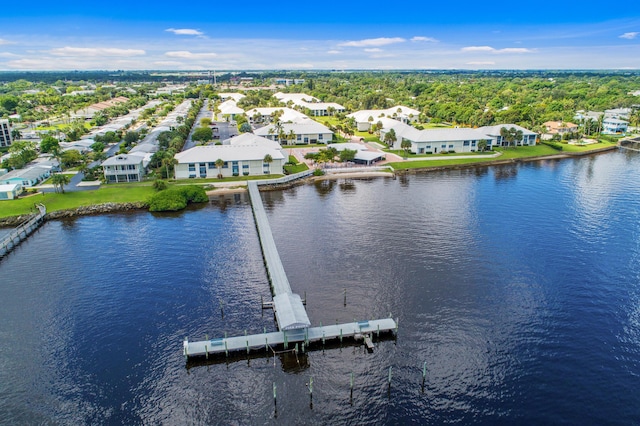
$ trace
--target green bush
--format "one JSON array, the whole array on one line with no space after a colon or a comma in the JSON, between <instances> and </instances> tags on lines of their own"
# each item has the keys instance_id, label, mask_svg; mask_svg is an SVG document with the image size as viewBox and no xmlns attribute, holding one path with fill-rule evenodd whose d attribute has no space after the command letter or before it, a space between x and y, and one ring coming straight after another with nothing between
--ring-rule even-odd
<instances>
[{"instance_id":1,"label":"green bush","mask_svg":"<svg viewBox=\"0 0 640 426\"><path fill-rule=\"evenodd\" d=\"M153 186L155 190L160 191L167 189L167 185L166 181L162 180L156 180L153 184Z\"/></svg>"},{"instance_id":2,"label":"green bush","mask_svg":"<svg viewBox=\"0 0 640 426\"><path fill-rule=\"evenodd\" d=\"M323 170L319 169L315 169L313 173L314 176L323 176L325 174Z\"/></svg>"},{"instance_id":3,"label":"green bush","mask_svg":"<svg viewBox=\"0 0 640 426\"><path fill-rule=\"evenodd\" d=\"M542 141L541 143L545 145L549 146L556 150L561 151L563 150L561 143L554 142L550 141Z\"/></svg>"},{"instance_id":4,"label":"green bush","mask_svg":"<svg viewBox=\"0 0 640 426\"><path fill-rule=\"evenodd\" d=\"M198 203L207 202L208 200L205 189L201 187L193 185L188 186L174 187L159 192L150 197L149 204L149 210L154 212L167 211L176 211L184 209L190 203Z\"/></svg>"},{"instance_id":5,"label":"green bush","mask_svg":"<svg viewBox=\"0 0 640 426\"><path fill-rule=\"evenodd\" d=\"M187 202L184 196L178 191L168 189L160 192L152 196L149 201L149 210L153 212L170 211L177 211L186 208Z\"/></svg>"}]
</instances>

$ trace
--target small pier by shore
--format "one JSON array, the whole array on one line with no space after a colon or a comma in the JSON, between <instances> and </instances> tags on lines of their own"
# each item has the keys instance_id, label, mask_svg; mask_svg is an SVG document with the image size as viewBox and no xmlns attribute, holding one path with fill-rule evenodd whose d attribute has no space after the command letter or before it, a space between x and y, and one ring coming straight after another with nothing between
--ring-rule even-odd
<instances>
[{"instance_id":1,"label":"small pier by shore","mask_svg":"<svg viewBox=\"0 0 640 426\"><path fill-rule=\"evenodd\" d=\"M183 343L183 353L186 359L224 353L227 357L230 352L258 350L273 351L277 348L297 350L299 343L302 351L313 343L339 339L340 343L345 338L363 340L369 351L373 349L372 336L397 331L397 322L391 318L364 321L316 327L312 327L303 302L298 294L293 293L277 249L260 194L257 182L248 182L248 190L265 264L273 295L273 301L262 304L273 308L279 331L255 334L232 337L223 337L191 342L186 338ZM270 182L260 182L264 185Z\"/></svg>"},{"instance_id":2,"label":"small pier by shore","mask_svg":"<svg viewBox=\"0 0 640 426\"><path fill-rule=\"evenodd\" d=\"M7 235L0 241L0 258L3 257L24 240L45 222L46 208L43 204L36 204L38 211L36 215L17 227Z\"/></svg>"}]
</instances>

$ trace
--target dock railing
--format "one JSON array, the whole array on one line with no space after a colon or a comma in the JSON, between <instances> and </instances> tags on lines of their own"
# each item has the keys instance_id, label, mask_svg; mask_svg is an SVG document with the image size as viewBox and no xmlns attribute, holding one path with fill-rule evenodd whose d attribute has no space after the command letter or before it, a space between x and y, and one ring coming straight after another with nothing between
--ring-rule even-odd
<instances>
[{"instance_id":1,"label":"dock railing","mask_svg":"<svg viewBox=\"0 0 640 426\"><path fill-rule=\"evenodd\" d=\"M20 225L13 230L0 241L0 256L4 256L7 252L19 242L26 238L34 230L38 228L43 221L46 214L46 207L41 204L35 204L39 212L33 217L26 222Z\"/></svg>"}]
</instances>

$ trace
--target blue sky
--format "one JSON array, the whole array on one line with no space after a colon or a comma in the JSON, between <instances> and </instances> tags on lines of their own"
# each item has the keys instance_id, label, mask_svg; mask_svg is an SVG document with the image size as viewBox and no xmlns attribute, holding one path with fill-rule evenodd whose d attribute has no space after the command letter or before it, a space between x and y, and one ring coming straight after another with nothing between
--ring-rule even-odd
<instances>
[{"instance_id":1,"label":"blue sky","mask_svg":"<svg viewBox=\"0 0 640 426\"><path fill-rule=\"evenodd\" d=\"M580 1L486 2L409 0L401 2L327 0L320 2L263 1L205 2L147 2L114 0L110 2L38 1L27 3L13 2L3 7L0 23L0 70L171 69L247 69L613 69L640 69L640 5L636 0L624 0L613 3Z\"/></svg>"}]
</instances>

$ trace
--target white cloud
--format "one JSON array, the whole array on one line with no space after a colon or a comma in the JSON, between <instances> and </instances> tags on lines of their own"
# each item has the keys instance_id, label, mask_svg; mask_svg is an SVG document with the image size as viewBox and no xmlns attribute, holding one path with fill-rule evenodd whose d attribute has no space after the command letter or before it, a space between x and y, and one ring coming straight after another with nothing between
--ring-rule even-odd
<instances>
[{"instance_id":1,"label":"white cloud","mask_svg":"<svg viewBox=\"0 0 640 426\"><path fill-rule=\"evenodd\" d=\"M337 54L341 54L342 52L343 51L335 50L330 50L325 53L333 55Z\"/></svg>"},{"instance_id":2,"label":"white cloud","mask_svg":"<svg viewBox=\"0 0 640 426\"><path fill-rule=\"evenodd\" d=\"M212 52L210 53L195 53L188 51L168 51L170 52L165 52L165 56L174 58L191 59L209 59L214 58L218 56L217 54Z\"/></svg>"},{"instance_id":3,"label":"white cloud","mask_svg":"<svg viewBox=\"0 0 640 426\"><path fill-rule=\"evenodd\" d=\"M639 34L640 36L640 32L628 32L619 36L619 38L627 39L631 40L636 38Z\"/></svg>"},{"instance_id":4,"label":"white cloud","mask_svg":"<svg viewBox=\"0 0 640 426\"><path fill-rule=\"evenodd\" d=\"M491 61L469 61L471 62L467 62L466 65L495 65L495 62Z\"/></svg>"},{"instance_id":5,"label":"white cloud","mask_svg":"<svg viewBox=\"0 0 640 426\"><path fill-rule=\"evenodd\" d=\"M415 42L432 42L434 43L439 41L437 39L430 37L416 36L412 38L411 37L410 41Z\"/></svg>"},{"instance_id":6,"label":"white cloud","mask_svg":"<svg viewBox=\"0 0 640 426\"><path fill-rule=\"evenodd\" d=\"M8 40L4 39L0 39L0 45L6 45L13 44L15 43Z\"/></svg>"},{"instance_id":7,"label":"white cloud","mask_svg":"<svg viewBox=\"0 0 640 426\"><path fill-rule=\"evenodd\" d=\"M466 52L491 52L495 51L495 49L489 46L470 46L466 47L462 47L461 51Z\"/></svg>"},{"instance_id":8,"label":"white cloud","mask_svg":"<svg viewBox=\"0 0 640 426\"><path fill-rule=\"evenodd\" d=\"M188 35L199 36L204 35L204 33L198 30L194 29L178 29L170 28L165 30L167 32L171 32L177 35Z\"/></svg>"},{"instance_id":9,"label":"white cloud","mask_svg":"<svg viewBox=\"0 0 640 426\"><path fill-rule=\"evenodd\" d=\"M382 46L391 44L400 43L406 42L406 39L398 37L390 38L386 38L382 38L366 39L355 41L351 41L338 44L338 46L345 47L361 47Z\"/></svg>"},{"instance_id":10,"label":"white cloud","mask_svg":"<svg viewBox=\"0 0 640 426\"><path fill-rule=\"evenodd\" d=\"M468 46L461 49L462 52L484 52L496 54L509 54L509 53L513 54L532 53L533 50L525 48L510 48L496 49L490 46Z\"/></svg>"},{"instance_id":11,"label":"white cloud","mask_svg":"<svg viewBox=\"0 0 640 426\"><path fill-rule=\"evenodd\" d=\"M145 50L137 49L104 48L71 47L67 46L63 48L55 48L50 50L49 53L56 56L88 57L112 56L124 56L126 57L146 55Z\"/></svg>"},{"instance_id":12,"label":"white cloud","mask_svg":"<svg viewBox=\"0 0 640 426\"><path fill-rule=\"evenodd\" d=\"M20 56L13 53L7 52L0 52L0 57L9 58L15 57L19 57Z\"/></svg>"},{"instance_id":13,"label":"white cloud","mask_svg":"<svg viewBox=\"0 0 640 426\"><path fill-rule=\"evenodd\" d=\"M370 53L382 52L383 50L379 48L367 48L363 51Z\"/></svg>"}]
</instances>

